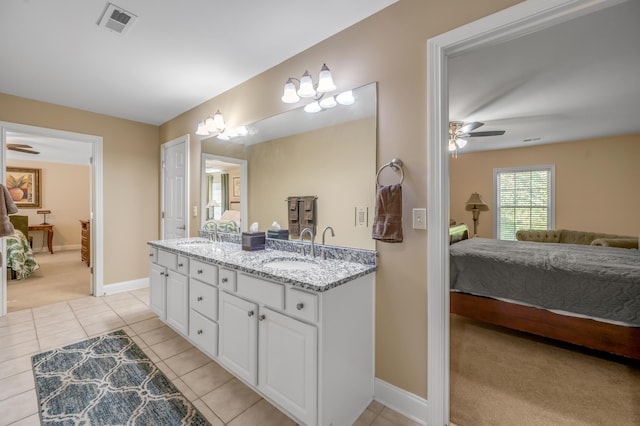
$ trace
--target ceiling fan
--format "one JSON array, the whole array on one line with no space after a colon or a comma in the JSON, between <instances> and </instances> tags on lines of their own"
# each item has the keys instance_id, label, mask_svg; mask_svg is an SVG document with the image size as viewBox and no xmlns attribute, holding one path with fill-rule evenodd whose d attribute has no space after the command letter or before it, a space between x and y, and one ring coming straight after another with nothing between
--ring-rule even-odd
<instances>
[{"instance_id":1,"label":"ceiling fan","mask_svg":"<svg viewBox=\"0 0 640 426\"><path fill-rule=\"evenodd\" d=\"M23 144L14 144L10 143L6 145L8 150L32 154L39 154L39 152L32 149L33 147L29 145Z\"/></svg>"},{"instance_id":2,"label":"ceiling fan","mask_svg":"<svg viewBox=\"0 0 640 426\"><path fill-rule=\"evenodd\" d=\"M466 138L473 137L499 136L504 134L505 130L475 132L472 131L484 125L484 123L478 122L473 122L465 123L461 121L451 121L449 124L449 143L448 150L457 154L457 150L463 148L467 143Z\"/></svg>"}]
</instances>

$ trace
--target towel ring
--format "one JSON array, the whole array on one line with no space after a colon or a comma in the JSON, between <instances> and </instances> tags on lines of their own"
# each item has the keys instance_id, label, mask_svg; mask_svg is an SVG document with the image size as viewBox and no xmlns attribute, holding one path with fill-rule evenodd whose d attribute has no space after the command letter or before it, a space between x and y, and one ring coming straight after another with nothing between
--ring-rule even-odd
<instances>
[{"instance_id":1,"label":"towel ring","mask_svg":"<svg viewBox=\"0 0 640 426\"><path fill-rule=\"evenodd\" d=\"M389 167L393 169L394 171L398 171L399 170L401 174L400 181L398 184L402 185L404 178L404 172L402 166L403 164L401 160L397 159L392 159L389 163L385 164L377 171L376 180L377 185L380 185L379 178L379 176L381 172L384 168Z\"/></svg>"}]
</instances>

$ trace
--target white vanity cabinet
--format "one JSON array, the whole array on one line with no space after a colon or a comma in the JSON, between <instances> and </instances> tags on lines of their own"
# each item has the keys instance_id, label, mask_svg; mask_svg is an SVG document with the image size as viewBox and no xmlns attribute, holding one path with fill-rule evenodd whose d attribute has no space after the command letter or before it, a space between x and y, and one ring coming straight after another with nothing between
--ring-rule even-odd
<instances>
[{"instance_id":1,"label":"white vanity cabinet","mask_svg":"<svg viewBox=\"0 0 640 426\"><path fill-rule=\"evenodd\" d=\"M166 281L165 276L166 272L166 268L162 266L152 262L150 268L150 302L149 306L150 310L158 315L161 320L166 320L165 304L166 296Z\"/></svg>"},{"instance_id":2,"label":"white vanity cabinet","mask_svg":"<svg viewBox=\"0 0 640 426\"><path fill-rule=\"evenodd\" d=\"M221 290L219 297L219 361L232 372L249 384L255 386L257 385L257 326L258 304L240 298Z\"/></svg>"},{"instance_id":3,"label":"white vanity cabinet","mask_svg":"<svg viewBox=\"0 0 640 426\"><path fill-rule=\"evenodd\" d=\"M206 353L213 357L218 356L218 289L217 285L218 275L218 266L192 259L190 263L189 282L189 338Z\"/></svg>"},{"instance_id":4,"label":"white vanity cabinet","mask_svg":"<svg viewBox=\"0 0 640 426\"><path fill-rule=\"evenodd\" d=\"M189 261L187 257L159 249L151 249L156 251L150 252L151 264L150 287L150 309L175 329L185 335L188 335L188 296L189 292L188 277L184 274L188 271Z\"/></svg>"}]
</instances>

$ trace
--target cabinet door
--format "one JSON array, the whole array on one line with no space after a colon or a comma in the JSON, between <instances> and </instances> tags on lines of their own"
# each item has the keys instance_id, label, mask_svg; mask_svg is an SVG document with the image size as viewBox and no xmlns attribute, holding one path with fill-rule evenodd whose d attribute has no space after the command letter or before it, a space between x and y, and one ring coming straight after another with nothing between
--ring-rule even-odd
<instances>
[{"instance_id":1,"label":"cabinet door","mask_svg":"<svg viewBox=\"0 0 640 426\"><path fill-rule=\"evenodd\" d=\"M172 326L178 331L184 335L188 335L188 316L189 312L188 301L188 278L181 274L171 271L167 271L166 276L166 322Z\"/></svg>"},{"instance_id":2,"label":"cabinet door","mask_svg":"<svg viewBox=\"0 0 640 426\"><path fill-rule=\"evenodd\" d=\"M155 263L151 263L150 276L150 304L149 306L150 310L157 314L162 321L166 319L165 305L166 295L166 280L165 275L167 269Z\"/></svg>"},{"instance_id":3,"label":"cabinet door","mask_svg":"<svg viewBox=\"0 0 640 426\"><path fill-rule=\"evenodd\" d=\"M219 321L219 340L218 355L220 362L228 368L238 376L255 386L257 382L257 319L258 312L257 305L221 291L219 295L219 307L218 311Z\"/></svg>"},{"instance_id":4,"label":"cabinet door","mask_svg":"<svg viewBox=\"0 0 640 426\"><path fill-rule=\"evenodd\" d=\"M267 308L261 308L259 319L259 380L258 387L262 392L291 413L305 424L315 424L317 414L317 328L271 310Z\"/></svg>"}]
</instances>

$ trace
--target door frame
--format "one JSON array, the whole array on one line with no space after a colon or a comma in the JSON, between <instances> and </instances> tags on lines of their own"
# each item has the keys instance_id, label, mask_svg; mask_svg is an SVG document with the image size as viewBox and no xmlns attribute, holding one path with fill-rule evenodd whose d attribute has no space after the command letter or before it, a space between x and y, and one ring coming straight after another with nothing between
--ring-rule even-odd
<instances>
[{"instance_id":1,"label":"door frame","mask_svg":"<svg viewBox=\"0 0 640 426\"><path fill-rule=\"evenodd\" d=\"M428 388L427 424L434 426L449 424L450 406L449 373L450 369L449 288L449 246L448 231L450 198L449 153L447 148L448 136L448 86L447 63L448 58L517 38L620 3L627 0L528 0L430 39L427 42L427 180L427 203L428 207L427 224L429 231L427 239L427 258L428 358L427 362Z\"/></svg>"},{"instance_id":2,"label":"door frame","mask_svg":"<svg viewBox=\"0 0 640 426\"><path fill-rule=\"evenodd\" d=\"M91 279L91 291L94 296L101 296L103 292L104 279L103 275L104 261L103 240L104 236L103 227L104 218L103 207L103 138L99 136L59 130L15 123L0 121L0 170L4 182L6 174L6 142L7 132L28 133L48 137L92 144L92 159L89 165L91 170L90 199L91 208L90 217L91 224L90 229L90 236L91 246L90 250L92 270ZM7 314L7 290L6 273L2 273L0 279L0 317ZM3 259L6 259L6 241L2 239L1 249Z\"/></svg>"},{"instance_id":3,"label":"door frame","mask_svg":"<svg viewBox=\"0 0 640 426\"><path fill-rule=\"evenodd\" d=\"M189 134L187 134L164 143L161 146L161 162L160 166L161 171L160 194L160 239L165 239L165 226L164 213L165 191L165 186L164 182L165 178L165 164L166 150L169 148L184 142L185 146L185 172L184 187L185 201L184 212L186 236L189 236L190 232L190 217L189 213L190 197L189 189L190 173L190 139Z\"/></svg>"},{"instance_id":4,"label":"door frame","mask_svg":"<svg viewBox=\"0 0 640 426\"><path fill-rule=\"evenodd\" d=\"M247 160L221 156L207 153L201 153L201 182L200 205L201 212L200 226L203 227L205 220L204 212L206 208L207 191L206 160L213 160L240 165L240 196L241 204L240 208L241 220L241 231L247 231L248 209L248 194L247 185L248 183Z\"/></svg>"}]
</instances>

